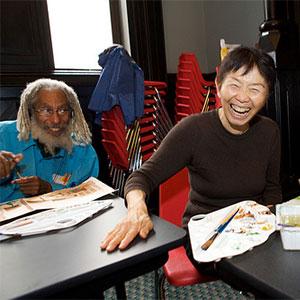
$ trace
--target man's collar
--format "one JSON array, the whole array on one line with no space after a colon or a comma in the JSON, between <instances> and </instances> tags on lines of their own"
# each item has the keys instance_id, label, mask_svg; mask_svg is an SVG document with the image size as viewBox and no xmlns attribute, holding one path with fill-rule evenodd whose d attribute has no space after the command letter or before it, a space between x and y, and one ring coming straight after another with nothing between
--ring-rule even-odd
<instances>
[{"instance_id":1,"label":"man's collar","mask_svg":"<svg viewBox=\"0 0 300 300\"><path fill-rule=\"evenodd\" d=\"M21 149L23 153L26 149L27 149L35 145L36 144L34 140L32 138L30 133L30 136L28 140L19 140L20 145L22 149Z\"/></svg>"},{"instance_id":2,"label":"man's collar","mask_svg":"<svg viewBox=\"0 0 300 300\"><path fill-rule=\"evenodd\" d=\"M46 145L41 143L37 140L36 139L36 144L37 144L40 150L43 157L46 158L53 156L54 156L58 155L61 149L62 148L55 148L54 153L55 154L50 153L47 148Z\"/></svg>"}]
</instances>

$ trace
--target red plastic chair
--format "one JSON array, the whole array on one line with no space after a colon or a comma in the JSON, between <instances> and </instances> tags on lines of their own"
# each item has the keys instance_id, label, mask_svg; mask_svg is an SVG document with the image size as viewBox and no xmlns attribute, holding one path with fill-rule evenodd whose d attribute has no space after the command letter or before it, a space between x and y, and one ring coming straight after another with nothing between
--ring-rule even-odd
<instances>
[{"instance_id":1,"label":"red plastic chair","mask_svg":"<svg viewBox=\"0 0 300 300\"><path fill-rule=\"evenodd\" d=\"M203 75L201 70L197 59L195 53L189 52L185 52L187 53L182 53L179 58L179 66L180 64L183 68L187 68L194 71L195 76L197 76L201 83L208 87L208 86L212 87L215 85L214 82L215 81L208 81L204 79Z\"/></svg>"},{"instance_id":2,"label":"red plastic chair","mask_svg":"<svg viewBox=\"0 0 300 300\"><path fill-rule=\"evenodd\" d=\"M159 215L164 219L174 224L179 226L181 225L182 217L187 201L190 188L189 185L188 172L187 168L185 168L159 186ZM216 278L201 274L192 264L186 254L185 248L182 246L169 251L169 258L163 267L163 274L159 279L158 294L162 300L164 297L164 286L165 278L172 285L177 286L177 287L202 283L216 280Z\"/></svg>"}]
</instances>

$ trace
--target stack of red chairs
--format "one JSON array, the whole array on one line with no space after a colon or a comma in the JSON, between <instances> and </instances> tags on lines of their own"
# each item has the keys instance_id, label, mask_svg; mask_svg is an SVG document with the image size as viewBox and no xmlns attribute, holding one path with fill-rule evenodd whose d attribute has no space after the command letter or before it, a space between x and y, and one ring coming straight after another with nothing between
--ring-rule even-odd
<instances>
[{"instance_id":1,"label":"stack of red chairs","mask_svg":"<svg viewBox=\"0 0 300 300\"><path fill-rule=\"evenodd\" d=\"M123 192L128 170L129 170L131 161L129 156L132 155L132 148L128 147L128 135L133 131L126 127L123 116L120 106L114 106L111 110L102 113L101 124L102 144L108 156L110 162L109 165L110 172L110 176L112 180L112 185L118 192L120 196L123 196Z\"/></svg>"},{"instance_id":2,"label":"stack of red chairs","mask_svg":"<svg viewBox=\"0 0 300 300\"><path fill-rule=\"evenodd\" d=\"M194 53L182 53L179 58L176 86L175 115L175 119L177 123L183 118L191 114L205 111L220 107L220 102L217 96L215 82L206 80L204 78L200 68L196 57Z\"/></svg>"},{"instance_id":3,"label":"stack of red chairs","mask_svg":"<svg viewBox=\"0 0 300 300\"><path fill-rule=\"evenodd\" d=\"M145 81L145 90L144 111L144 115L140 118L139 122L140 126L140 139L142 158L143 162L150 158L160 144L162 140L172 127L173 125L165 108L165 100L167 84L165 82L153 81Z\"/></svg>"},{"instance_id":4,"label":"stack of red chairs","mask_svg":"<svg viewBox=\"0 0 300 300\"><path fill-rule=\"evenodd\" d=\"M120 106L114 106L110 111L102 112L101 124L102 142L103 146L107 153L110 161L110 175L112 179L112 186L119 190L119 195L123 197L123 191L126 179L131 172L139 168L143 162L150 158L157 148L164 137L173 126L164 105L164 99L166 95L167 84L165 82L149 81L145 81L144 104L144 113L142 117L138 119L130 126L126 126Z\"/></svg>"},{"instance_id":5,"label":"stack of red chairs","mask_svg":"<svg viewBox=\"0 0 300 300\"><path fill-rule=\"evenodd\" d=\"M113 166L126 170L129 168L128 151L127 147L126 132L126 128L122 112L120 106L115 106L109 111L103 112L101 121L102 127L101 131L102 135L102 143L104 148L108 154L110 159Z\"/></svg>"}]
</instances>

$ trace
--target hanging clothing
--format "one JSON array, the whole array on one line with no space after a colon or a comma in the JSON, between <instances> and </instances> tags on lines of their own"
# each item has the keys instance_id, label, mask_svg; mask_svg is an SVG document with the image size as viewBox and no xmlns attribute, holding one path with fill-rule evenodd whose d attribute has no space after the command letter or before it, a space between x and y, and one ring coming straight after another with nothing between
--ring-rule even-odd
<instances>
[{"instance_id":1,"label":"hanging clothing","mask_svg":"<svg viewBox=\"0 0 300 300\"><path fill-rule=\"evenodd\" d=\"M120 105L126 126L132 124L136 118L143 116L144 104L144 75L142 70L134 61L123 47L118 45L109 48L100 54L98 62L102 69L99 79L91 97L88 108L91 110L96 112L96 123L100 124L101 114L104 111L109 111L114 105Z\"/></svg>"}]
</instances>

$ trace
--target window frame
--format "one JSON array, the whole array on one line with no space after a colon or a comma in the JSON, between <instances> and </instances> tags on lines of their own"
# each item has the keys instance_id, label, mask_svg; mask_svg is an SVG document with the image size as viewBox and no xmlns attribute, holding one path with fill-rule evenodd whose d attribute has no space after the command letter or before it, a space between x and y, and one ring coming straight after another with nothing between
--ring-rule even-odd
<instances>
[{"instance_id":1,"label":"window frame","mask_svg":"<svg viewBox=\"0 0 300 300\"><path fill-rule=\"evenodd\" d=\"M167 80L163 21L161 0L153 1L142 0L138 1L134 0L110 0L112 30L113 36L113 42L119 44L124 44L123 32L121 13L121 5L120 1L126 1L128 20L131 54L134 59L143 70L146 80ZM41 64L41 59L37 61L37 65L36 70L20 68L3 69L3 47L1 42L1 68L0 70L1 86L22 86L38 78L45 77L60 79L71 85L96 85L100 71L78 70L55 70L53 56L47 4L46 0L0 0L2 14L2 4L14 3L14 9L11 11L18 11L17 5L21 2L25 5L31 6L31 18L37 20L38 24L38 31L35 43L40 47L42 52L43 61ZM14 31L10 28L6 28L6 35L18 39L22 32ZM1 19L1 41L3 41L3 24L8 17L5 15ZM35 38L31 34L26 35L26 40L30 40ZM22 55L22 50L21 48L19 57L26 59L26 55Z\"/></svg>"},{"instance_id":2,"label":"window frame","mask_svg":"<svg viewBox=\"0 0 300 300\"><path fill-rule=\"evenodd\" d=\"M26 65L26 60L28 56L25 49L12 49L8 47L5 50L1 45L1 85L15 85L13 86L23 85L36 79L42 77L61 79L70 84L77 85L79 82L84 85L96 84L100 71L95 70L75 69L55 69L51 37L47 0L1 0L1 10L4 14L8 12L9 16L3 15L1 19L1 27L5 27L1 31L1 39L13 34L13 38L18 39L22 33L14 31L11 25L2 26L6 18L12 18L22 10L21 21L26 27L31 22L33 22L31 36L27 40L32 40L33 56L32 60L35 62L31 65ZM122 33L120 6L119 0L110 0L110 6L112 33L113 43L122 44L123 40ZM18 64L10 63L16 61L24 62L24 64Z\"/></svg>"}]
</instances>

